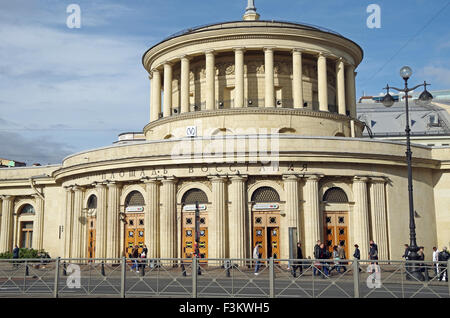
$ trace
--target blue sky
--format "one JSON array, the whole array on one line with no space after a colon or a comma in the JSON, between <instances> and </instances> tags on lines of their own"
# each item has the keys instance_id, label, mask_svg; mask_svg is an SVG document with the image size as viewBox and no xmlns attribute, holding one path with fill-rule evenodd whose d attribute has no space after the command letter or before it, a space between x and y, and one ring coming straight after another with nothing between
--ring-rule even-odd
<instances>
[{"instance_id":1,"label":"blue sky","mask_svg":"<svg viewBox=\"0 0 450 318\"><path fill-rule=\"evenodd\" d=\"M88 0L18 0L12 1L0 0L0 156L29 163L38 162L42 164L59 163L66 155L83 150L110 145L122 131L141 131L149 119L149 79L141 63L141 56L148 48L169 35L189 27L223 21L240 20L247 4L246 0L134 0L124 1ZM413 68L412 84L426 80L432 83L431 90L450 89L450 5L448 0L324 0L316 1L294 0L256 0L256 6L263 19L302 22L329 28L358 43L364 49L364 60L357 69L357 95L378 95L387 83L394 86L402 85L397 71L406 64ZM81 29L68 29L66 7L74 2L81 7ZM372 3L381 6L381 29L369 29L365 23L369 15L365 9Z\"/></svg>"}]
</instances>

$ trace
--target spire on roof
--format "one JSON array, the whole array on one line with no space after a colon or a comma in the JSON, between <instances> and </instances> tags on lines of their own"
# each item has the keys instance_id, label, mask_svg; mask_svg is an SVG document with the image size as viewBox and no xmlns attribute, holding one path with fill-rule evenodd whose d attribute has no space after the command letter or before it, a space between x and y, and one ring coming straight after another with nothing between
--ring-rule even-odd
<instances>
[{"instance_id":1,"label":"spire on roof","mask_svg":"<svg viewBox=\"0 0 450 318\"><path fill-rule=\"evenodd\" d=\"M256 12L256 8L254 4L254 0L248 0L248 4L246 10L246 11L243 17L244 20L259 20L260 15Z\"/></svg>"}]
</instances>

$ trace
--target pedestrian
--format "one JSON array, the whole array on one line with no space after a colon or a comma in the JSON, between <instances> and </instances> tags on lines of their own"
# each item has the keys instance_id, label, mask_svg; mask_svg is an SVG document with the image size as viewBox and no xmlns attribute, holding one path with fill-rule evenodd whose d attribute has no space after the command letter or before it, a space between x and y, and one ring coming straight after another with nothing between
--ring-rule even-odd
<instances>
[{"instance_id":1,"label":"pedestrian","mask_svg":"<svg viewBox=\"0 0 450 318\"><path fill-rule=\"evenodd\" d=\"M143 252L141 252L147 256L148 254L148 250L145 244L144 244L143 248Z\"/></svg>"},{"instance_id":2,"label":"pedestrian","mask_svg":"<svg viewBox=\"0 0 450 318\"><path fill-rule=\"evenodd\" d=\"M448 274L447 263L450 258L450 255L447 250L447 247L443 247L443 250L439 253L439 257L438 258L439 262L446 262L444 263L440 263L439 266L439 270L440 274L439 281L444 281L448 282Z\"/></svg>"},{"instance_id":3,"label":"pedestrian","mask_svg":"<svg viewBox=\"0 0 450 318\"><path fill-rule=\"evenodd\" d=\"M408 244L404 244L405 248L405 251L403 256L401 257L404 258L406 259L404 260L408 260L408 256L410 252L409 250L409 246Z\"/></svg>"},{"instance_id":4,"label":"pedestrian","mask_svg":"<svg viewBox=\"0 0 450 318\"><path fill-rule=\"evenodd\" d=\"M337 273L340 273L339 258L340 260L339 255L338 248L337 246L333 246L332 258L335 260L334 263L334 264L331 268L329 272L330 276L333 270L336 270Z\"/></svg>"},{"instance_id":5,"label":"pedestrian","mask_svg":"<svg viewBox=\"0 0 450 318\"><path fill-rule=\"evenodd\" d=\"M353 255L354 259L359 260L360 260L360 252L358 244L355 244L354 247L355 247L355 251ZM359 272L361 272L361 270L358 265Z\"/></svg>"},{"instance_id":6,"label":"pedestrian","mask_svg":"<svg viewBox=\"0 0 450 318\"><path fill-rule=\"evenodd\" d=\"M133 264L131 268L131 270L132 272L135 268L136 270L136 272L139 273L138 263L137 260L139 258L139 254L138 247L137 245L133 248L132 252Z\"/></svg>"},{"instance_id":7,"label":"pedestrian","mask_svg":"<svg viewBox=\"0 0 450 318\"><path fill-rule=\"evenodd\" d=\"M345 242L341 241L338 247L338 251L340 262L340 268L342 268L344 273L347 271L345 264L347 263L341 260L345 260L346 258L344 243Z\"/></svg>"},{"instance_id":8,"label":"pedestrian","mask_svg":"<svg viewBox=\"0 0 450 318\"><path fill-rule=\"evenodd\" d=\"M261 255L260 254L260 249L261 245L258 243L257 243L253 251L253 258L256 259L255 267L255 271L254 273L255 275L259 275L258 271L259 271L260 266L260 262L259 260Z\"/></svg>"},{"instance_id":9,"label":"pedestrian","mask_svg":"<svg viewBox=\"0 0 450 318\"><path fill-rule=\"evenodd\" d=\"M319 259L321 260L322 274L322 278L324 278L329 277L328 266L327 262L323 260L325 260L330 258L330 254L327 249L323 243L321 243L320 246L320 252Z\"/></svg>"},{"instance_id":10,"label":"pedestrian","mask_svg":"<svg viewBox=\"0 0 450 318\"><path fill-rule=\"evenodd\" d=\"M300 276L303 272L303 266L302 262L298 261L293 265L293 277L296 277L296 270L299 269ZM302 251L301 244L299 241L297 244L297 259L303 259L303 255Z\"/></svg>"},{"instance_id":11,"label":"pedestrian","mask_svg":"<svg viewBox=\"0 0 450 318\"><path fill-rule=\"evenodd\" d=\"M419 264L418 264L420 273L421 272L424 272L426 282L427 281L429 280L428 271L428 270L425 263L421 263ZM418 260L424 261L425 259L424 248L422 245L420 248L419 246L418 256Z\"/></svg>"},{"instance_id":12,"label":"pedestrian","mask_svg":"<svg viewBox=\"0 0 450 318\"><path fill-rule=\"evenodd\" d=\"M318 267L320 267L320 262L319 262L316 260L320 259L320 249L321 241L319 240L317 240L316 244L314 247L313 255L314 255L313 268L313 275L316 276L316 272L318 272Z\"/></svg>"},{"instance_id":13,"label":"pedestrian","mask_svg":"<svg viewBox=\"0 0 450 318\"><path fill-rule=\"evenodd\" d=\"M433 247L433 252L432 256L433 264L435 275L435 277L439 275L439 266L438 262L439 250L438 251L437 247Z\"/></svg>"},{"instance_id":14,"label":"pedestrian","mask_svg":"<svg viewBox=\"0 0 450 318\"><path fill-rule=\"evenodd\" d=\"M145 251L143 251L140 256L140 268L143 272L144 270L145 272L146 260L147 255Z\"/></svg>"},{"instance_id":15,"label":"pedestrian","mask_svg":"<svg viewBox=\"0 0 450 318\"><path fill-rule=\"evenodd\" d=\"M370 242L369 255L369 259L372 260L378 260L378 252L377 243L376 245L372 239ZM372 262L372 264L379 264L376 262Z\"/></svg>"},{"instance_id":16,"label":"pedestrian","mask_svg":"<svg viewBox=\"0 0 450 318\"><path fill-rule=\"evenodd\" d=\"M13 250L13 259L17 259L19 258L19 254L20 250L16 244ZM14 261L13 262L13 267L18 267L18 263Z\"/></svg>"}]
</instances>

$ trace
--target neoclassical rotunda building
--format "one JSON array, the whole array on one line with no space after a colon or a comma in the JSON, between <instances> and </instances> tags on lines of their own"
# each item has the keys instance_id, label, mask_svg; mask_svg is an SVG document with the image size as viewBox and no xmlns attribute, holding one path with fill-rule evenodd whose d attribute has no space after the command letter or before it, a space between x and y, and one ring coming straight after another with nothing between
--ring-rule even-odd
<instances>
[{"instance_id":1,"label":"neoclassical rotunda building","mask_svg":"<svg viewBox=\"0 0 450 318\"><path fill-rule=\"evenodd\" d=\"M180 32L149 48L143 55L142 62L150 77L150 122L139 132L122 134L114 145L70 155L57 165L0 169L0 197L1 207L0 252L11 251L14 245L44 249L53 257L114 258L128 255L133 246L147 246L149 258L192 258L195 239L195 202L199 207L200 255L204 258L250 258L255 245L261 243L263 258L289 259L289 243L302 242L305 257L313 257L313 247L318 239L330 246L343 244L349 258L353 253L353 244L359 244L362 258L367 258L369 240L377 242L381 259L401 259L404 243L409 243L409 219L405 147L404 143L362 138L363 123L356 119L355 70L362 60L364 51L356 43L332 31L303 24L262 20L251 2L242 20L208 25ZM412 151L417 234L418 243L429 250L434 246L448 245L450 240L450 148L414 145Z\"/></svg>"}]
</instances>

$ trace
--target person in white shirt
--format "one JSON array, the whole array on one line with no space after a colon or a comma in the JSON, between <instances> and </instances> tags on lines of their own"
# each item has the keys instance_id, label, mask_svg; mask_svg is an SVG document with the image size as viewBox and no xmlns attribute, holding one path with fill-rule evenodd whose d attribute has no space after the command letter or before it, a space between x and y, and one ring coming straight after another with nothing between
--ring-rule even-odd
<instances>
[{"instance_id":1,"label":"person in white shirt","mask_svg":"<svg viewBox=\"0 0 450 318\"><path fill-rule=\"evenodd\" d=\"M433 252L432 259L434 263L434 271L436 276L440 275L439 274L439 264L436 262L438 262L439 250L438 251L437 247L433 247Z\"/></svg>"},{"instance_id":2,"label":"person in white shirt","mask_svg":"<svg viewBox=\"0 0 450 318\"><path fill-rule=\"evenodd\" d=\"M256 245L253 251L253 258L256 259L255 267L255 271L254 273L255 275L259 275L258 271L260 266L260 260L259 262L260 254L259 250L261 246L260 244L256 244Z\"/></svg>"}]
</instances>

